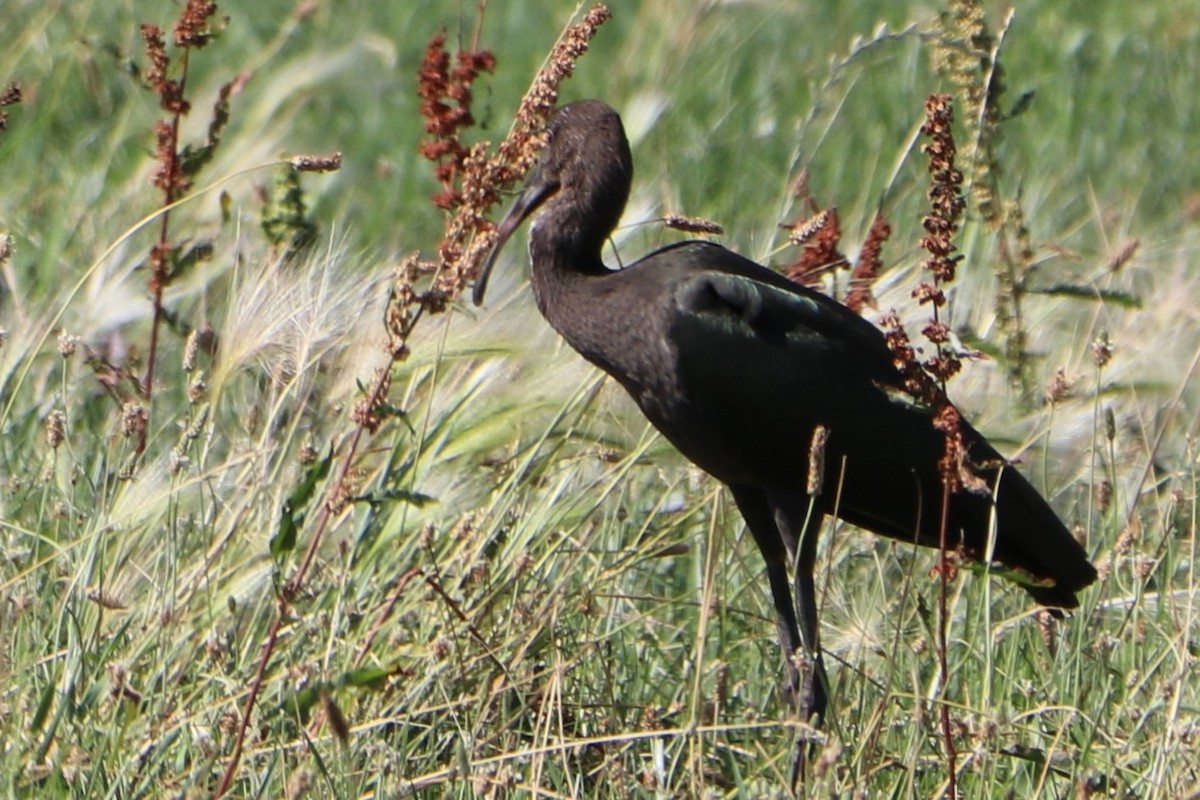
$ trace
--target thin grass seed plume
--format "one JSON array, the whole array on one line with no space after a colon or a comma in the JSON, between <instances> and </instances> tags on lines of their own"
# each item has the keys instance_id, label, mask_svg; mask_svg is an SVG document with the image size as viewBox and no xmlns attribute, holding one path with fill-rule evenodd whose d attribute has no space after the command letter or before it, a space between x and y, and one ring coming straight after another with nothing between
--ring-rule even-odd
<instances>
[{"instance_id":1,"label":"thin grass seed plume","mask_svg":"<svg viewBox=\"0 0 1200 800\"><path fill-rule=\"evenodd\" d=\"M945 401L944 382L958 366L936 308L943 302L938 283L953 277L952 236L962 205L948 137L949 111L945 97L933 97L928 111L934 212L926 219L928 264L935 277L917 290L936 310L924 334L936 340L936 354L921 363L906 340L898 352L877 328L837 302L706 240L670 244L615 272L603 265L602 248L624 209L632 185L633 159L618 113L597 99L569 103L551 118L547 150L499 226L496 245L478 276L474 299L479 302L500 250L525 219L530 219L531 281L536 303L552 327L582 356L610 374L625 388L652 424L690 460L728 486L765 560L790 684L804 721L822 722L830 689L819 640L814 570L818 539L826 513L894 539L948 549L951 536L966 559L996 561L1031 576L1023 586L1043 606L1076 608L1076 592L1095 581L1095 571L1081 548L1039 494ZM994 493L952 492L968 482L959 472L996 489ZM938 403L897 402L894 395L908 391ZM826 263L834 237L829 233L819 252ZM888 334L896 345L904 330L898 323ZM793 571L797 594L794 605L788 572ZM942 515L926 513L942 498Z\"/></svg>"}]
</instances>

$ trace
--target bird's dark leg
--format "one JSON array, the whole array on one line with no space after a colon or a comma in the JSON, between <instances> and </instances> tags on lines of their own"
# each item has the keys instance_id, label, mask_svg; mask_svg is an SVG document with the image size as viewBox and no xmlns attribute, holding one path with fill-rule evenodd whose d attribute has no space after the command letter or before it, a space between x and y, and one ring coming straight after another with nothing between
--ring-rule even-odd
<instances>
[{"instance_id":1,"label":"bird's dark leg","mask_svg":"<svg viewBox=\"0 0 1200 800\"><path fill-rule=\"evenodd\" d=\"M777 528L791 558L795 581L796 605L804 664L802 689L799 698L800 717L806 722L819 726L827 709L828 682L820 646L816 599L813 575L818 540L823 514L808 495L790 494L768 498ZM793 791L806 780L807 764L817 753L817 739L801 736L790 776Z\"/></svg>"},{"instance_id":2,"label":"bird's dark leg","mask_svg":"<svg viewBox=\"0 0 1200 800\"><path fill-rule=\"evenodd\" d=\"M801 677L793 656L802 645L787 575L789 553L765 494L761 490L744 486L731 486L730 488L739 509L765 560L776 616L779 638L783 651L789 679L789 687L792 697L800 698Z\"/></svg>"},{"instance_id":3,"label":"bird's dark leg","mask_svg":"<svg viewBox=\"0 0 1200 800\"><path fill-rule=\"evenodd\" d=\"M825 714L828 698L828 682L821 650L814 578L814 571L817 546L823 514L809 504L806 497L802 509L795 508L795 504L777 505L775 514L780 531L800 531L798 539L788 551L794 551L794 575L797 613L801 642L808 662L800 705L803 718L807 721L818 723Z\"/></svg>"}]
</instances>

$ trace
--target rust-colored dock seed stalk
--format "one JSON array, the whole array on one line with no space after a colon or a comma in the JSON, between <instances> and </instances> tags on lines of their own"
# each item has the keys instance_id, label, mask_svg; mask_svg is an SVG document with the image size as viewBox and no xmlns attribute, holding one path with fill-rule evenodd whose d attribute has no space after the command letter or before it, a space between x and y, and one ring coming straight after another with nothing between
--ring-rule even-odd
<instances>
[{"instance_id":1,"label":"rust-colored dock seed stalk","mask_svg":"<svg viewBox=\"0 0 1200 800\"><path fill-rule=\"evenodd\" d=\"M921 148L929 157L928 170L932 179L927 195L931 203L931 213L924 217L923 224L926 232L919 244L931 255L923 262L934 278L919 284L912 294L923 304L932 304L934 311L933 323L924 329L925 336L938 347L939 353L925 365L942 382L955 375L962 364L955 358L943 355L941 345L948 343L948 329L939 321L938 309L946 303L942 286L954 280L956 265L961 258L952 242L966 204L961 192L963 177L954 162L956 147L952 133L953 111L950 95L934 94L926 102L927 117L921 132L930 139Z\"/></svg>"},{"instance_id":2,"label":"rust-colored dock seed stalk","mask_svg":"<svg viewBox=\"0 0 1200 800\"><path fill-rule=\"evenodd\" d=\"M945 435L946 448L939 465L944 483L951 493L964 488L984 493L989 488L973 471L964 443L959 413L946 396L944 384L961 369L960 354L952 347L950 327L940 319L940 309L946 302L943 286L954 280L956 265L960 258L952 241L966 204L961 192L963 177L954 162L956 148L952 132L953 108L949 94L933 94L925 103L926 119L921 132L930 139L921 148L929 157L930 186L927 195L931 203L931 212L923 218L924 235L919 244L930 254L922 264L931 272L931 279L920 282L912 294L920 303L932 306L932 317L921 331L936 351L922 362L895 312L885 315L881 322L894 363L903 376L906 388L913 397L934 408L934 426Z\"/></svg>"},{"instance_id":3,"label":"rust-colored dock seed stalk","mask_svg":"<svg viewBox=\"0 0 1200 800\"><path fill-rule=\"evenodd\" d=\"M883 245L892 234L892 226L887 218L880 211L874 219L862 248L857 262L851 270L849 286L844 304L852 310L860 314L865 307L877 308L877 303L872 291L872 286L882 270L883 266L881 254Z\"/></svg>"},{"instance_id":4,"label":"rust-colored dock seed stalk","mask_svg":"<svg viewBox=\"0 0 1200 800\"><path fill-rule=\"evenodd\" d=\"M451 57L445 48L446 34L442 31L428 42L418 75L418 96L422 99L420 110L429 138L421 143L420 154L436 164L435 174L443 188L432 198L438 207L451 210L462 204L463 198L458 186L469 149L460 139L460 132L476 124L471 108L473 100L472 85L481 72L490 72L494 67L496 58L488 51L459 51L456 56L457 64L451 69Z\"/></svg>"},{"instance_id":5,"label":"rust-colored dock seed stalk","mask_svg":"<svg viewBox=\"0 0 1200 800\"><path fill-rule=\"evenodd\" d=\"M218 8L217 3L206 0L188 0L185 8L175 26L173 31L175 44L180 47L202 48L212 39L212 33L208 27L208 21L216 12Z\"/></svg>"}]
</instances>

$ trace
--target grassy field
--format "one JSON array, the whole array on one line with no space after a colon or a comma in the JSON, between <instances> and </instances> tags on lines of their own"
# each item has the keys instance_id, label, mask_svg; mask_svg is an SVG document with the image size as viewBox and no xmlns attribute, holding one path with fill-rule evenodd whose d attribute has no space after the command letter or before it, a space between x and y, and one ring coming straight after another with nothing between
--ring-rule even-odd
<instances>
[{"instance_id":1,"label":"grassy field","mask_svg":"<svg viewBox=\"0 0 1200 800\"><path fill-rule=\"evenodd\" d=\"M185 55L170 39L182 3L8 0L0 9L0 88L20 86L0 140L0 786L12 797L308 796L785 797L798 723L779 689L783 671L761 560L728 496L658 439L620 390L562 345L534 308L519 247L510 248L482 311L453 296L447 313L420 315L395 359L384 320L409 253L435 254L448 218L429 199L440 188L424 158L416 75L429 39L444 30L451 50L478 41L497 61L474 85L475 140L499 140L557 36L582 10L562 0L445 1L223 4L210 23L220 36L189 51L180 144L204 145L222 85L233 84L219 141L190 181L168 195L154 184L160 103L139 25L160 24L176 79ZM978 139L993 160L994 213L975 194L956 243L964 255L948 318L964 342L986 353L949 386L958 405L1035 482L1086 545L1103 576L1065 622L1041 621L1019 588L963 570L951 584L947 681L935 656L937 556L830 523L824 531L818 579L833 688L827 737L801 796L921 798L945 793L949 760L937 719L949 704L961 797L1200 797L1200 584L1196 556L1200 325L1200 162L1193 151L1200 126L1200 9L1190 4L1020 0L985 15L1005 84L994 127L959 126L960 147ZM801 175L814 204L840 212L843 251L854 261L877 211L893 222L875 295L918 330L927 312L913 302L928 181L917 133L930 92L958 91L960 121L971 119L963 85L931 66L948 9L881 2L611 2L613 14L563 87L564 98L602 97L624 114L639 174L613 256L625 261L682 236L651 221L673 212L719 220L726 246L781 267L798 257L781 227L812 213L795 191ZM336 173L295 173L289 157L338 151L345 160ZM384 373L387 401L363 404Z\"/></svg>"}]
</instances>

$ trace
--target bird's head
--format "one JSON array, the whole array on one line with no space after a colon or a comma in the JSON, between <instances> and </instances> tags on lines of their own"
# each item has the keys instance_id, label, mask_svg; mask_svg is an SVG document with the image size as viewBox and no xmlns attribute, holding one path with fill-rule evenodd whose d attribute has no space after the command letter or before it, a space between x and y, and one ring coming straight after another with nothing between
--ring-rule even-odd
<instances>
[{"instance_id":1,"label":"bird's head","mask_svg":"<svg viewBox=\"0 0 1200 800\"><path fill-rule=\"evenodd\" d=\"M473 298L475 306L482 303L490 273L501 249L525 219L533 217L535 231L543 232L560 246L572 248L578 254L598 256L604 241L616 226L627 200L632 179L632 156L620 117L609 105L597 100L582 100L565 105L554 114L547 127L547 140L537 165L514 203L498 225L496 243L481 268L474 287Z\"/></svg>"}]
</instances>

